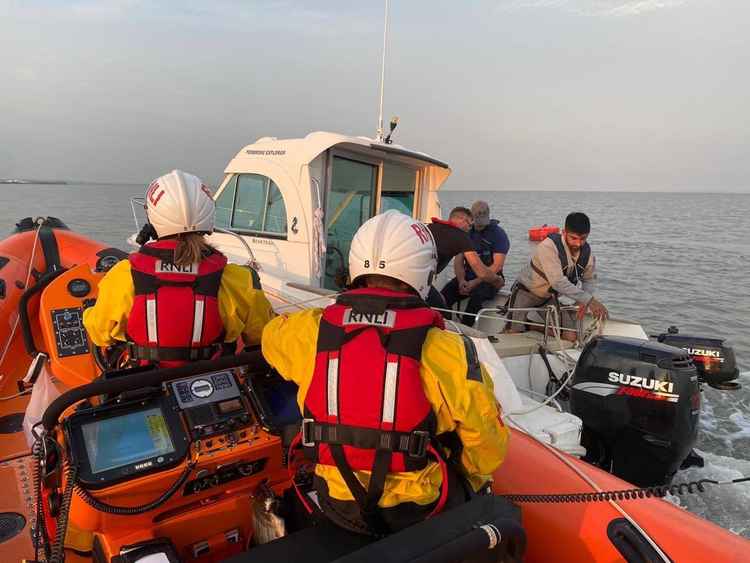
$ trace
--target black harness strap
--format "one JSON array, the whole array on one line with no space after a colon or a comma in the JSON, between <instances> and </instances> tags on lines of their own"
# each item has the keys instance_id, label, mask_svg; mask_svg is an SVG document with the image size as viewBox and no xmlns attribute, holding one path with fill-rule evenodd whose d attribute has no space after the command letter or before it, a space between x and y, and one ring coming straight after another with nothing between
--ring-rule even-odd
<instances>
[{"instance_id":1,"label":"black harness strap","mask_svg":"<svg viewBox=\"0 0 750 563\"><path fill-rule=\"evenodd\" d=\"M45 260L46 270L44 273L52 272L60 269L61 266L59 250L56 238L54 234L54 230L45 221L39 228L38 236Z\"/></svg>"},{"instance_id":2,"label":"black harness strap","mask_svg":"<svg viewBox=\"0 0 750 563\"><path fill-rule=\"evenodd\" d=\"M482 379L481 368L477 351L474 343L471 338L463 334L461 334L465 350L467 365L467 372L466 376L468 380L476 381L482 383Z\"/></svg>"},{"instance_id":3,"label":"black harness strap","mask_svg":"<svg viewBox=\"0 0 750 563\"><path fill-rule=\"evenodd\" d=\"M365 489L354 473L347 460L341 445L333 444L330 448L331 454L341 475L359 507L363 519L373 533L380 535L386 535L390 530L377 509L377 504L384 488L385 478L390 460L390 452L386 452L388 456L388 461L385 465L385 472L382 476L382 482L378 488L376 484L375 466L381 466L382 462L378 465L378 455L380 451L376 452L376 459L370 479L369 489ZM377 492L379 487L380 491L376 500L374 510L372 504L372 498Z\"/></svg>"},{"instance_id":4,"label":"black harness strap","mask_svg":"<svg viewBox=\"0 0 750 563\"><path fill-rule=\"evenodd\" d=\"M423 459L426 466L427 447L430 440L430 433L425 430L416 430L409 432L387 431L374 428L367 428L341 424L323 423L306 418L302 424L302 443L306 446L319 443L325 443L331 445L345 445L363 449L382 450L404 454L416 459Z\"/></svg>"},{"instance_id":5,"label":"black harness strap","mask_svg":"<svg viewBox=\"0 0 750 563\"><path fill-rule=\"evenodd\" d=\"M197 295L217 296L223 274L223 270L200 276L195 276L195 280L187 281L171 281L159 279L157 276L145 273L131 268L131 272L134 283L134 290L136 295L152 294L157 292L160 287L192 287Z\"/></svg>"},{"instance_id":6,"label":"black harness strap","mask_svg":"<svg viewBox=\"0 0 750 563\"><path fill-rule=\"evenodd\" d=\"M223 347L219 344L208 346L192 348L188 347L148 347L130 343L128 349L129 354L132 359L152 362L167 361L194 361L210 359L219 352L223 351Z\"/></svg>"},{"instance_id":7,"label":"black harness strap","mask_svg":"<svg viewBox=\"0 0 750 563\"><path fill-rule=\"evenodd\" d=\"M343 293L337 297L336 302L339 304L350 306L358 312L367 313L382 313L387 309L410 309L427 307L425 303L419 296L393 297L384 297L380 296Z\"/></svg>"}]
</instances>

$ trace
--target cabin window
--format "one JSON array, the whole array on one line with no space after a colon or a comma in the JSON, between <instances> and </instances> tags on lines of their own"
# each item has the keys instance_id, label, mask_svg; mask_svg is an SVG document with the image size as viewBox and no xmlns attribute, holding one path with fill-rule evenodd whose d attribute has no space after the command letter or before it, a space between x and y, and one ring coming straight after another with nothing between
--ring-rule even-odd
<instances>
[{"instance_id":1,"label":"cabin window","mask_svg":"<svg viewBox=\"0 0 750 563\"><path fill-rule=\"evenodd\" d=\"M216 210L215 221L215 225L220 228L228 229L230 226L231 216L235 198L236 176L231 176L230 180L225 186L218 196L215 201Z\"/></svg>"},{"instance_id":2,"label":"cabin window","mask_svg":"<svg viewBox=\"0 0 750 563\"><path fill-rule=\"evenodd\" d=\"M232 216L231 227L247 231L262 231L268 182L266 177L253 174L242 174L238 176L234 212Z\"/></svg>"},{"instance_id":3,"label":"cabin window","mask_svg":"<svg viewBox=\"0 0 750 563\"><path fill-rule=\"evenodd\" d=\"M271 179L265 176L256 174L240 174L235 176L229 181L216 200L216 223L217 227L229 228L238 232L248 232L260 235L287 236L287 220L285 204L280 189Z\"/></svg>"},{"instance_id":4,"label":"cabin window","mask_svg":"<svg viewBox=\"0 0 750 563\"><path fill-rule=\"evenodd\" d=\"M381 192L380 213L393 209L408 215L413 215L415 197L416 175L416 169L404 165L386 162L383 162L383 170Z\"/></svg>"}]
</instances>

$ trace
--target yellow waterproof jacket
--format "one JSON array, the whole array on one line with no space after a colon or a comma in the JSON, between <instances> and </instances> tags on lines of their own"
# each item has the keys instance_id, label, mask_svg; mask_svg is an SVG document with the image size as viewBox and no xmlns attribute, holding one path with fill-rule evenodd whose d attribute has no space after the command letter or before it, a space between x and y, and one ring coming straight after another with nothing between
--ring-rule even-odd
<instances>
[{"instance_id":1,"label":"yellow waterproof jacket","mask_svg":"<svg viewBox=\"0 0 750 563\"><path fill-rule=\"evenodd\" d=\"M494 397L492 381L482 367L482 382L467 378L468 368L464 344L461 336L436 328L430 328L422 349L420 372L425 393L437 417L437 434L455 430L463 445L461 464L475 490L491 478L491 474L502 462L505 456L509 432L499 419L498 407ZM282 315L272 320L263 330L262 351L266 361L276 369L283 378L295 382L299 387L297 399L301 410L314 372L318 333L322 309L312 309L289 315ZM388 474L379 506L386 508L406 502L414 502L421 505L430 504L438 498L442 478L439 465L431 461L423 470ZM315 473L327 481L330 496L338 500L353 501L352 495L336 467L318 464ZM367 489L370 471L354 471L358 478Z\"/></svg>"},{"instance_id":2,"label":"yellow waterproof jacket","mask_svg":"<svg viewBox=\"0 0 750 563\"><path fill-rule=\"evenodd\" d=\"M219 312L226 332L225 342L234 342L242 335L244 343L248 345L259 344L264 327L274 315L271 306L262 290L255 284L250 270L239 265L229 264L223 269L218 295ZM96 305L84 311L83 322L93 343L99 346L111 345L115 341L126 341L127 321L134 301L134 287L129 260L123 260L114 266L101 280Z\"/></svg>"}]
</instances>

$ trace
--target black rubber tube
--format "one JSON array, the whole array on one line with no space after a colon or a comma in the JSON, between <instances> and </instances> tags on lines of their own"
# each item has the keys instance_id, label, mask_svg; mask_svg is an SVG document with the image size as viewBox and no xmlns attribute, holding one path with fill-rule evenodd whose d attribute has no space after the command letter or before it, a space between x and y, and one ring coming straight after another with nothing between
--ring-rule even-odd
<instances>
[{"instance_id":1,"label":"black rubber tube","mask_svg":"<svg viewBox=\"0 0 750 563\"><path fill-rule=\"evenodd\" d=\"M19 322L21 326L26 352L34 358L38 352L35 345L28 312L28 303L32 297L46 287L55 279L66 271L65 269L60 269L48 273L41 277L36 284L26 289L19 301L18 310L19 318Z\"/></svg>"},{"instance_id":2,"label":"black rubber tube","mask_svg":"<svg viewBox=\"0 0 750 563\"><path fill-rule=\"evenodd\" d=\"M157 369L90 383L70 390L60 396L52 402L46 410L42 418L44 429L49 432L58 424L59 416L69 407L82 400L100 395L114 395L127 391L133 391L145 387L157 385L167 381L203 373L247 365L257 368L266 365L260 351L256 350L230 356L224 356L214 360L206 360L194 362L179 367L171 368Z\"/></svg>"}]
</instances>

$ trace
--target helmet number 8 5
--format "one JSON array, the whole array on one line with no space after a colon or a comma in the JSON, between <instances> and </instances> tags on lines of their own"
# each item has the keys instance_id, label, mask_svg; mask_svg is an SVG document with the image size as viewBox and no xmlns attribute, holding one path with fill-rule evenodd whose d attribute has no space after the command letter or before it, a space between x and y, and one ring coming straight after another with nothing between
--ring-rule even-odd
<instances>
[{"instance_id":1,"label":"helmet number 8 5","mask_svg":"<svg viewBox=\"0 0 750 563\"><path fill-rule=\"evenodd\" d=\"M385 269L386 265L385 261L381 259L378 263L378 268L381 269ZM370 268L370 261L371 260L368 259L364 260L364 268Z\"/></svg>"}]
</instances>

